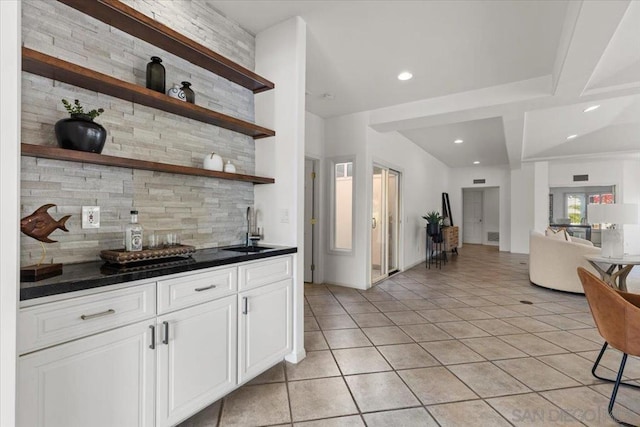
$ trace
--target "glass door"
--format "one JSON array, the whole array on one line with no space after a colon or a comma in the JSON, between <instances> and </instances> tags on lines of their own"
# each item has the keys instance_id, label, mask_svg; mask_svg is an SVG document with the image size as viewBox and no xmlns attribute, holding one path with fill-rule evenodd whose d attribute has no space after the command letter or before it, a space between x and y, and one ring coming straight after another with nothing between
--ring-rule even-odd
<instances>
[{"instance_id":1,"label":"glass door","mask_svg":"<svg viewBox=\"0 0 640 427\"><path fill-rule=\"evenodd\" d=\"M384 229L386 224L385 215L386 208L384 201L387 171L377 166L374 166L372 180L372 207L371 230L371 280L373 284L386 276L386 248L385 239L386 233Z\"/></svg>"},{"instance_id":2,"label":"glass door","mask_svg":"<svg viewBox=\"0 0 640 427\"><path fill-rule=\"evenodd\" d=\"M398 254L400 230L399 224L400 202L400 173L374 164L372 178L372 207L371 230L371 284L375 283L385 278L390 274L398 270L399 266L399 258Z\"/></svg>"}]
</instances>

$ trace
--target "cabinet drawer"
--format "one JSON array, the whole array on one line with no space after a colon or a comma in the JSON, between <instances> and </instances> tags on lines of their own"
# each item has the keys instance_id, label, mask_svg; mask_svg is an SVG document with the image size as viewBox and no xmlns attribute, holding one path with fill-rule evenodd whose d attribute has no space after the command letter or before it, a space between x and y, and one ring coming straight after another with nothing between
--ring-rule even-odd
<instances>
[{"instance_id":1,"label":"cabinet drawer","mask_svg":"<svg viewBox=\"0 0 640 427\"><path fill-rule=\"evenodd\" d=\"M225 268L215 269L181 277L158 281L158 310L159 314L169 312L181 308L197 304L215 299L235 293L237 288L237 267L227 267Z\"/></svg>"},{"instance_id":2,"label":"cabinet drawer","mask_svg":"<svg viewBox=\"0 0 640 427\"><path fill-rule=\"evenodd\" d=\"M20 354L113 328L153 317L155 313L156 286L154 282L149 284L100 293L31 307L20 310L18 322L18 350Z\"/></svg>"},{"instance_id":3,"label":"cabinet drawer","mask_svg":"<svg viewBox=\"0 0 640 427\"><path fill-rule=\"evenodd\" d=\"M250 289L267 284L272 283L292 277L292 256L285 256L247 264L239 266L239 289L242 290Z\"/></svg>"}]
</instances>

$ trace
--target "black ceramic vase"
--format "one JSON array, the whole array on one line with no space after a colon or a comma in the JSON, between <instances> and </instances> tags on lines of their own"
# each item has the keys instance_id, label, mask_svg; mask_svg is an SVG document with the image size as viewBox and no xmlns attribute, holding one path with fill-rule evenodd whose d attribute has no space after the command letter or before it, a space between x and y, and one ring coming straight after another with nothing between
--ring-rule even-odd
<instances>
[{"instance_id":1,"label":"black ceramic vase","mask_svg":"<svg viewBox=\"0 0 640 427\"><path fill-rule=\"evenodd\" d=\"M55 125L55 132L58 144L62 148L95 153L101 153L105 144L107 132L103 126L94 122L88 114L71 114L70 118L59 120Z\"/></svg>"},{"instance_id":2,"label":"black ceramic vase","mask_svg":"<svg viewBox=\"0 0 640 427\"><path fill-rule=\"evenodd\" d=\"M188 102L194 104L195 102L195 95L194 91L190 88L191 84L190 82L184 81L182 83L182 87L181 89L185 95L187 103Z\"/></svg>"},{"instance_id":3,"label":"black ceramic vase","mask_svg":"<svg viewBox=\"0 0 640 427\"><path fill-rule=\"evenodd\" d=\"M165 67L161 64L162 60L158 57L155 56L151 57L151 62L147 64L146 71L146 88L165 94L166 90L165 83Z\"/></svg>"}]
</instances>

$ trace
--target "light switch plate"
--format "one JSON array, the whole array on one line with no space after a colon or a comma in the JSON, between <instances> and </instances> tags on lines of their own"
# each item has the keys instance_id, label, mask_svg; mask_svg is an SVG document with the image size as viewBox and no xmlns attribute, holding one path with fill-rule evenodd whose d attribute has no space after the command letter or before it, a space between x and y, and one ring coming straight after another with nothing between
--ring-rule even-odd
<instances>
[{"instance_id":1,"label":"light switch plate","mask_svg":"<svg viewBox=\"0 0 640 427\"><path fill-rule=\"evenodd\" d=\"M100 226L100 206L82 206L82 229L99 228Z\"/></svg>"}]
</instances>

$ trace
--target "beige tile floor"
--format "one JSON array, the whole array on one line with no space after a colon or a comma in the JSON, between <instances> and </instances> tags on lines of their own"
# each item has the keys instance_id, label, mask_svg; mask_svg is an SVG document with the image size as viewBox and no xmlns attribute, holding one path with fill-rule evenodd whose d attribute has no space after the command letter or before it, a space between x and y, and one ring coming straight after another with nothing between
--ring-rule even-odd
<instances>
[{"instance_id":1,"label":"beige tile floor","mask_svg":"<svg viewBox=\"0 0 640 427\"><path fill-rule=\"evenodd\" d=\"M300 426L572 426L577 425L602 426L617 425L608 417L607 408L611 386L592 377L589 370L603 342L595 328L584 297L535 287L528 282L528 256L502 253L491 247L466 245L441 269L426 269L423 264L396 275L367 291L324 285L305 285L305 343L307 358L297 365L281 363L246 385L184 422L180 427L289 425ZM619 393L617 413L621 419L640 426L640 391L622 387ZM615 376L621 353L609 349L603 361L605 374ZM630 357L625 372L629 380L640 381L640 359Z\"/></svg>"}]
</instances>

